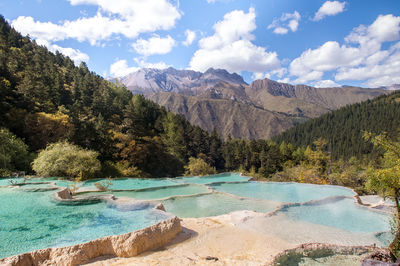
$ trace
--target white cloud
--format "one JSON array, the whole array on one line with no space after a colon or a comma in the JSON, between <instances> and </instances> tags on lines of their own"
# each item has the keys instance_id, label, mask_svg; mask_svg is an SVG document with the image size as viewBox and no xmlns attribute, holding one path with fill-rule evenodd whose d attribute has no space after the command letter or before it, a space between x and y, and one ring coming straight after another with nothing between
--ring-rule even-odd
<instances>
[{"instance_id":1,"label":"white cloud","mask_svg":"<svg viewBox=\"0 0 400 266\"><path fill-rule=\"evenodd\" d=\"M297 31L299 23L297 20L291 20L288 25L289 27L292 31L293 32Z\"/></svg>"},{"instance_id":2,"label":"white cloud","mask_svg":"<svg viewBox=\"0 0 400 266\"><path fill-rule=\"evenodd\" d=\"M324 72L320 71L311 71L307 73L305 73L297 78L297 79L293 81L293 83L298 84L305 84L309 82L307 81L316 81L320 80L323 76Z\"/></svg>"},{"instance_id":3,"label":"white cloud","mask_svg":"<svg viewBox=\"0 0 400 266\"><path fill-rule=\"evenodd\" d=\"M141 68L137 67L128 67L127 61L125 60L118 60L110 66L110 74L114 77L122 77L134 72L138 71Z\"/></svg>"},{"instance_id":4,"label":"white cloud","mask_svg":"<svg viewBox=\"0 0 400 266\"><path fill-rule=\"evenodd\" d=\"M275 18L271 24L266 28L269 29L274 29L273 32L277 34L287 34L290 30L293 32L297 31L301 17L299 13L296 11L292 12L294 13L285 13L279 18Z\"/></svg>"},{"instance_id":5,"label":"white cloud","mask_svg":"<svg viewBox=\"0 0 400 266\"><path fill-rule=\"evenodd\" d=\"M280 68L275 70L274 70L266 72L267 73L254 72L251 77L252 77L253 80L261 79L265 79L266 78L270 79L274 77L281 78L287 73L287 69L285 68Z\"/></svg>"},{"instance_id":6,"label":"white cloud","mask_svg":"<svg viewBox=\"0 0 400 266\"><path fill-rule=\"evenodd\" d=\"M379 59L374 62L376 63L366 63L366 64L351 68L344 67L340 68L335 76L335 79L340 81L343 80L356 80L365 81L363 85L371 87L389 86L393 84L400 84L400 41L396 44L391 46L388 51L381 51L371 56L377 56Z\"/></svg>"},{"instance_id":7,"label":"white cloud","mask_svg":"<svg viewBox=\"0 0 400 266\"><path fill-rule=\"evenodd\" d=\"M346 2L334 1L326 1L319 9L316 13L314 19L312 20L317 21L321 20L327 16L333 16L343 12L346 4Z\"/></svg>"},{"instance_id":8,"label":"white cloud","mask_svg":"<svg viewBox=\"0 0 400 266\"><path fill-rule=\"evenodd\" d=\"M185 31L186 40L183 42L181 43L185 46L190 46L192 44L196 37L196 32L192 31L188 29L188 30Z\"/></svg>"},{"instance_id":9,"label":"white cloud","mask_svg":"<svg viewBox=\"0 0 400 266\"><path fill-rule=\"evenodd\" d=\"M286 78L281 79L277 80L277 82L291 84L293 83L290 79L286 77Z\"/></svg>"},{"instance_id":10,"label":"white cloud","mask_svg":"<svg viewBox=\"0 0 400 266\"><path fill-rule=\"evenodd\" d=\"M127 60L119 60L113 63L110 67L110 72L111 76L115 78L127 76L129 74L137 71L141 69L142 68L149 68L164 69L169 67L171 67L163 62L159 62L155 63L146 62L137 58L134 59L134 60L138 66L136 67L129 67L128 64Z\"/></svg>"},{"instance_id":11,"label":"white cloud","mask_svg":"<svg viewBox=\"0 0 400 266\"><path fill-rule=\"evenodd\" d=\"M136 0L116 0L112 1L104 0L69 0L72 5L86 4L99 6L99 11L95 16L82 18L72 21L67 21L57 24L50 22L42 22L36 21L31 17L27 17L21 16L12 22L12 26L23 34L30 34L31 37L49 41L55 41L64 40L70 38L80 41L89 41L92 45L99 44L100 41L107 40L114 36L122 35L128 38L136 38L140 33L151 32L158 30L167 30L174 27L176 20L180 19L181 15L176 7L171 4L168 0L154 0L150 1Z\"/></svg>"},{"instance_id":12,"label":"white cloud","mask_svg":"<svg viewBox=\"0 0 400 266\"><path fill-rule=\"evenodd\" d=\"M306 80L303 78L309 73L313 71L317 71L321 72L326 71L333 70L340 66L354 66L360 63L360 52L358 48L354 48L345 46L333 41L329 41L324 44L320 47L316 49L309 49L302 53L301 56L293 60L290 65L290 74L298 76L303 76L302 80ZM316 75L311 75L308 77L316 77Z\"/></svg>"},{"instance_id":13,"label":"white cloud","mask_svg":"<svg viewBox=\"0 0 400 266\"><path fill-rule=\"evenodd\" d=\"M12 21L12 26L24 35L28 34L32 37L42 40L55 41L62 40L66 38L66 33L64 29L58 25L48 22L43 23L41 22L37 22L31 17L19 16L16 20Z\"/></svg>"},{"instance_id":14,"label":"white cloud","mask_svg":"<svg viewBox=\"0 0 400 266\"><path fill-rule=\"evenodd\" d=\"M288 33L288 29L286 28L280 27L278 27L274 29L274 33L278 34L282 34L283 35Z\"/></svg>"},{"instance_id":15,"label":"white cloud","mask_svg":"<svg viewBox=\"0 0 400 266\"><path fill-rule=\"evenodd\" d=\"M236 10L226 14L223 20L216 23L213 27L215 31L214 35L208 37L202 38L199 42L200 49L195 52L190 62L190 68L194 70L204 71L211 67L216 68L223 68L231 72L235 72L239 73L244 70L251 72L258 72L262 73L268 70L276 69L280 67L280 62L275 52L269 52L263 47L254 45L251 41L255 37L250 33L256 29L255 18L256 16L254 8L250 8L248 14L242 11Z\"/></svg>"},{"instance_id":16,"label":"white cloud","mask_svg":"<svg viewBox=\"0 0 400 266\"><path fill-rule=\"evenodd\" d=\"M77 49L61 47L55 44L52 44L45 40L41 40L39 39L35 42L39 45L46 46L49 51L54 52L58 51L64 55L69 57L74 61L76 65L80 64L82 62L88 62L90 57L86 54Z\"/></svg>"},{"instance_id":17,"label":"white cloud","mask_svg":"<svg viewBox=\"0 0 400 266\"><path fill-rule=\"evenodd\" d=\"M396 41L400 39L400 18L392 15L381 15L369 26L362 25L354 29L344 40L348 43L341 46L338 42L330 41L325 43L316 49L308 49L290 63L289 69L291 76L298 76L294 82L299 83L305 83L311 81L318 85L326 83L322 80L323 74L327 71L332 71L336 81L355 80L362 81L364 86L375 87L391 85L395 83L400 83L400 42L392 44L388 49L382 49L382 44Z\"/></svg>"},{"instance_id":18,"label":"white cloud","mask_svg":"<svg viewBox=\"0 0 400 266\"><path fill-rule=\"evenodd\" d=\"M161 38L160 36L156 35L147 40L142 39L138 39L135 43L132 44L132 46L136 51L138 53L145 56L153 55L158 54L165 54L169 53L176 44L175 40L169 35L165 38Z\"/></svg>"},{"instance_id":19,"label":"white cloud","mask_svg":"<svg viewBox=\"0 0 400 266\"><path fill-rule=\"evenodd\" d=\"M137 64L138 64L140 68L150 68L161 69L165 69L171 66L169 65L168 65L164 62L160 62L152 63L143 61L145 60L140 60L136 58L137 59L134 59Z\"/></svg>"},{"instance_id":20,"label":"white cloud","mask_svg":"<svg viewBox=\"0 0 400 266\"><path fill-rule=\"evenodd\" d=\"M362 25L356 28L346 37L346 41L352 43L359 43L365 46L372 42L376 45L385 42L394 41L399 39L400 24L400 17L393 16L392 13L388 15L381 15L369 26Z\"/></svg>"},{"instance_id":21,"label":"white cloud","mask_svg":"<svg viewBox=\"0 0 400 266\"><path fill-rule=\"evenodd\" d=\"M319 88L326 88L339 87L342 85L338 84L332 80L321 80L313 83L312 84L313 86Z\"/></svg>"}]
</instances>

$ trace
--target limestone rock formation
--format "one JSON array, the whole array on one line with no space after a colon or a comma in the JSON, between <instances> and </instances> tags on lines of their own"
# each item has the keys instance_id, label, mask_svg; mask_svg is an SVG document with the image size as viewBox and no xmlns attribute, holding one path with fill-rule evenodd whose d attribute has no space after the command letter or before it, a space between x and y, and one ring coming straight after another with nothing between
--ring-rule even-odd
<instances>
[{"instance_id":1,"label":"limestone rock formation","mask_svg":"<svg viewBox=\"0 0 400 266\"><path fill-rule=\"evenodd\" d=\"M66 247L52 248L43 249L9 257L0 260L0 265L16 265L20 266L43 265L76 265L83 264L94 258L106 255L114 255L120 257L130 257L135 256L143 252L161 247L169 242L182 230L179 218L174 217L149 227L129 233L120 235L114 235L101 238L84 243Z\"/></svg>"}]
</instances>

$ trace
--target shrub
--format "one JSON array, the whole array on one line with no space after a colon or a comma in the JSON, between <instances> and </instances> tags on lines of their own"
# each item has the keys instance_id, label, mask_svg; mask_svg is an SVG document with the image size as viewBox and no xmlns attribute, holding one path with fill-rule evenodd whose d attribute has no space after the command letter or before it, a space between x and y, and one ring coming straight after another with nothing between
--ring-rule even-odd
<instances>
[{"instance_id":1,"label":"shrub","mask_svg":"<svg viewBox=\"0 0 400 266\"><path fill-rule=\"evenodd\" d=\"M0 176L10 176L13 171L29 171L29 164L32 158L28 151L28 147L22 140L18 138L7 129L2 128L0 131Z\"/></svg>"},{"instance_id":2,"label":"shrub","mask_svg":"<svg viewBox=\"0 0 400 266\"><path fill-rule=\"evenodd\" d=\"M59 143L49 144L46 149L41 151L36 159L33 161L32 166L33 170L39 175L46 176L78 177L83 180L93 177L96 172L100 171L101 167L99 160L97 159L98 153L94 151L84 149L78 146L73 145L67 142L57 142Z\"/></svg>"},{"instance_id":3,"label":"shrub","mask_svg":"<svg viewBox=\"0 0 400 266\"><path fill-rule=\"evenodd\" d=\"M112 186L112 183L110 178L106 179L108 180L98 181L100 182L95 182L94 185L99 191L108 191L110 186Z\"/></svg>"},{"instance_id":4,"label":"shrub","mask_svg":"<svg viewBox=\"0 0 400 266\"><path fill-rule=\"evenodd\" d=\"M190 156L188 166L185 166L185 175L192 176L198 176L205 175L216 174L216 170L215 167L212 167L203 160L204 159L191 157Z\"/></svg>"}]
</instances>

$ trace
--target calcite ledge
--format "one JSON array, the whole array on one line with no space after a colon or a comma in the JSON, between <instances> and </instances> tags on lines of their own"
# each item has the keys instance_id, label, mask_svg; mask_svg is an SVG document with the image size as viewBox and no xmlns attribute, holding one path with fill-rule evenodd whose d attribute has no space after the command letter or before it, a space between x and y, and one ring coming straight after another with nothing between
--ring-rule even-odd
<instances>
[{"instance_id":1,"label":"calcite ledge","mask_svg":"<svg viewBox=\"0 0 400 266\"><path fill-rule=\"evenodd\" d=\"M97 257L107 255L112 255L120 257L133 257L143 252L159 248L165 245L169 242L182 230L179 218L174 217L158 223L152 226L132 232L120 235L113 235L97 239L84 243L66 247L52 248L43 249L30 252L5 258L0 260L0 265L16 265L20 266L43 265L73 265L84 264Z\"/></svg>"}]
</instances>

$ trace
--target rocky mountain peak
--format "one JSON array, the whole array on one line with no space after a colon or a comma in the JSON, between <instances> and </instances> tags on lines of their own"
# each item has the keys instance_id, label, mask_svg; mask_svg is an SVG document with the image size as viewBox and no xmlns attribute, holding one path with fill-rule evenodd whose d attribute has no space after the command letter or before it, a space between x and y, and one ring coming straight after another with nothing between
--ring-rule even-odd
<instances>
[{"instance_id":1,"label":"rocky mountain peak","mask_svg":"<svg viewBox=\"0 0 400 266\"><path fill-rule=\"evenodd\" d=\"M191 70L180 70L170 67L166 69L159 69L145 68L130 74L120 79L121 82L130 90L134 93L148 94L160 92L171 92L182 93L188 95L197 95L211 88L220 82L226 82L237 85L247 85L241 76L235 73L232 74L223 69L216 69L210 68L204 73Z\"/></svg>"}]
</instances>

